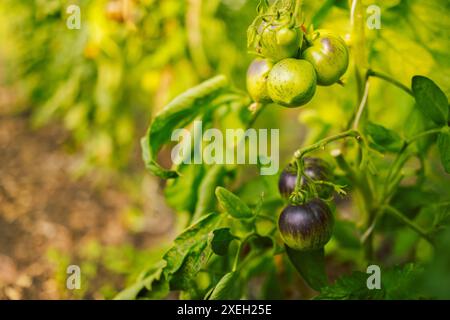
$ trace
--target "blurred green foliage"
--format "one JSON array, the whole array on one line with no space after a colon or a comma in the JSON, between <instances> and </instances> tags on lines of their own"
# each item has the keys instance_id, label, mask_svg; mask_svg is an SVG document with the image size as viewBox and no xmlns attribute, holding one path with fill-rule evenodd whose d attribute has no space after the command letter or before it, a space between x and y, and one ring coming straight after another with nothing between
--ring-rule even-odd
<instances>
[{"instance_id":1,"label":"blurred green foliage","mask_svg":"<svg viewBox=\"0 0 450 320\"><path fill-rule=\"evenodd\" d=\"M253 7L236 1L222 2L218 0L204 1L153 0L131 1L126 0L130 8L129 20L120 22L108 18L107 7L111 1L103 0L88 1L36 0L19 1L5 0L0 3L0 16L3 22L0 27L2 43L0 55L6 68L7 81L16 84L19 89L18 93L26 97L25 108L31 110L34 126L40 126L52 120L61 120L71 132L75 146L85 152L87 165L123 167L128 164L151 114L159 109L175 95L218 72L231 76L244 83L243 76L247 63L244 38L247 20L251 18ZM65 26L69 15L66 10L70 3L79 5L81 10L81 30L72 30Z\"/></svg>"}]
</instances>

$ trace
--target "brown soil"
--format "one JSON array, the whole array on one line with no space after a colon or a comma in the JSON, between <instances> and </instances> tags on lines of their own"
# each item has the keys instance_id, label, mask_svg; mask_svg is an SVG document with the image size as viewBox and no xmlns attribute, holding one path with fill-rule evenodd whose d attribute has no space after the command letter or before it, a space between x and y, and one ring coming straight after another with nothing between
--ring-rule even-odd
<instances>
[{"instance_id":1,"label":"brown soil","mask_svg":"<svg viewBox=\"0 0 450 320\"><path fill-rule=\"evenodd\" d=\"M71 257L75 256L81 247L93 239L106 246L117 246L125 244L138 245L141 249L150 246L170 229L171 220L167 218L167 210L158 196L142 204L147 214L145 232L131 232L124 221L123 214L133 203L129 196L118 188L113 181L103 183L100 188L89 175L75 180L72 172L79 159L74 155L69 155L63 148L68 135L56 124L35 131L31 130L26 116L8 115L8 112L0 112L0 299L56 299L74 297L62 291L55 277L55 266L48 258L48 250L53 248ZM117 289L123 287L123 277L112 274L102 275L100 268L93 287L83 298L103 298L95 290L105 281ZM149 191L158 194L158 186L152 181Z\"/></svg>"}]
</instances>

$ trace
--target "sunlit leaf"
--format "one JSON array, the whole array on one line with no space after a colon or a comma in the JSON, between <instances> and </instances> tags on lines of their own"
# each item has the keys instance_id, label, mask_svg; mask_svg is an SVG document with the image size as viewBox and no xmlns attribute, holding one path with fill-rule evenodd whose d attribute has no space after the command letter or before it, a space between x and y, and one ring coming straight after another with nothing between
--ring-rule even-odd
<instances>
[{"instance_id":1,"label":"sunlit leaf","mask_svg":"<svg viewBox=\"0 0 450 320\"><path fill-rule=\"evenodd\" d=\"M239 219L243 219L252 218L254 215L250 208L238 197L229 191L221 187L217 187L215 193L217 198L220 204L225 211L229 214L235 218Z\"/></svg>"},{"instance_id":2,"label":"sunlit leaf","mask_svg":"<svg viewBox=\"0 0 450 320\"><path fill-rule=\"evenodd\" d=\"M417 105L423 114L428 117L432 120L438 125L447 125L449 112L449 107L447 98L442 90L431 80L425 77L421 76L414 76L412 80L412 90L416 99Z\"/></svg>"}]
</instances>

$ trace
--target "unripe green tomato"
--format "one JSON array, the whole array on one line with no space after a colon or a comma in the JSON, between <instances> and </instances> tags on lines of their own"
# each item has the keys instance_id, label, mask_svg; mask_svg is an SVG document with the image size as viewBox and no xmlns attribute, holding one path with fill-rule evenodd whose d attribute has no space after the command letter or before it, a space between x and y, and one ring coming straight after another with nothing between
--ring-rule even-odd
<instances>
[{"instance_id":1,"label":"unripe green tomato","mask_svg":"<svg viewBox=\"0 0 450 320\"><path fill-rule=\"evenodd\" d=\"M252 62L249 67L247 73L247 89L252 99L256 102L261 102L265 103L272 102L270 98L267 91L267 79L270 71L273 66L271 62L265 59L259 58L255 58Z\"/></svg>"},{"instance_id":2,"label":"unripe green tomato","mask_svg":"<svg viewBox=\"0 0 450 320\"><path fill-rule=\"evenodd\" d=\"M328 31L324 30L317 30L319 36L314 40L312 45L303 51L302 58L310 62L316 71L317 75L317 84L324 86L332 85L338 81L344 74L348 68L349 60L349 56L348 49L343 39L338 36L332 34Z\"/></svg>"},{"instance_id":3,"label":"unripe green tomato","mask_svg":"<svg viewBox=\"0 0 450 320\"><path fill-rule=\"evenodd\" d=\"M268 94L273 101L281 105L288 107L296 107L304 105L311 100L315 93L316 87L316 73L312 65L308 61L289 58L281 61L274 65L268 76L267 85Z\"/></svg>"},{"instance_id":4,"label":"unripe green tomato","mask_svg":"<svg viewBox=\"0 0 450 320\"><path fill-rule=\"evenodd\" d=\"M319 199L314 199L304 204L296 206L290 205L285 208L280 215L278 223L281 236L285 244L292 249L303 251L312 250L323 248L330 239L332 235L334 223L334 218L328 205L323 201Z\"/></svg>"},{"instance_id":5,"label":"unripe green tomato","mask_svg":"<svg viewBox=\"0 0 450 320\"><path fill-rule=\"evenodd\" d=\"M301 32L298 28L280 27L279 25L269 24L263 21L258 30L260 37L260 47L256 50L266 58L276 62L286 58L296 57L297 56L302 43L303 38Z\"/></svg>"}]
</instances>

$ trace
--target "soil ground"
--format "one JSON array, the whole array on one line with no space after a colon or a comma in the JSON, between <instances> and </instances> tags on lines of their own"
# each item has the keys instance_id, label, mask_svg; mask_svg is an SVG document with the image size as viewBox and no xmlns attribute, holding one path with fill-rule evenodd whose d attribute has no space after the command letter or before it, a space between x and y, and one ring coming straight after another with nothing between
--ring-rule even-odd
<instances>
[{"instance_id":1,"label":"soil ground","mask_svg":"<svg viewBox=\"0 0 450 320\"><path fill-rule=\"evenodd\" d=\"M79 161L79 155L66 153L64 146L69 135L58 125L50 125L37 130L30 129L28 117L11 113L5 106L9 101L9 93L0 90L0 299L47 299L72 298L66 293L62 292L56 276L57 268L48 256L49 250L55 250L73 258L86 244L95 241L103 246L128 246L146 249L170 231L171 220L167 218L167 209L162 204L162 200L155 196L143 204L148 219L143 232L131 232L124 220L124 213L134 204L128 193L119 189L113 181L104 183L99 187L90 176L73 179L73 169ZM95 282L82 297L95 299L103 297L97 291L105 282L116 290L123 287L125 277L98 268ZM148 191L158 195L158 182L146 181Z\"/></svg>"}]
</instances>

